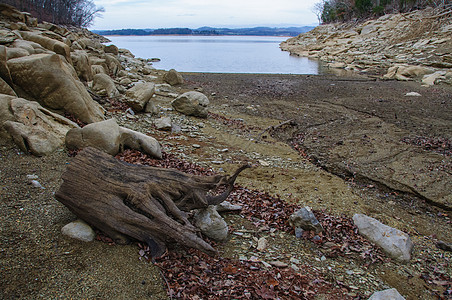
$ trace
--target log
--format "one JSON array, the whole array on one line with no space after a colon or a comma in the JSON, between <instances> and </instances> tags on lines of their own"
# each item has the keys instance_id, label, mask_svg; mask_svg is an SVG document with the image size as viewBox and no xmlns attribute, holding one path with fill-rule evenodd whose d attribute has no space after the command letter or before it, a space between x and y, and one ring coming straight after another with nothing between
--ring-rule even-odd
<instances>
[{"instance_id":1,"label":"log","mask_svg":"<svg viewBox=\"0 0 452 300\"><path fill-rule=\"evenodd\" d=\"M241 167L231 176L199 176L187 174L177 170L130 164L120 161L113 157L94 148L87 148L82 151L71 161L62 177L63 182L55 195L56 199L62 203L81 219L105 233L117 243L122 244L129 243L132 239L144 242L150 246L152 257L158 257L165 253L167 244L177 242L185 246L198 249L210 255L216 255L216 250L199 236L199 230L193 226L187 218L187 214L190 210L218 204L224 201L232 190L235 181L240 172L249 167L247 164ZM221 187L226 187L225 192L215 196L213 192Z\"/></svg>"}]
</instances>

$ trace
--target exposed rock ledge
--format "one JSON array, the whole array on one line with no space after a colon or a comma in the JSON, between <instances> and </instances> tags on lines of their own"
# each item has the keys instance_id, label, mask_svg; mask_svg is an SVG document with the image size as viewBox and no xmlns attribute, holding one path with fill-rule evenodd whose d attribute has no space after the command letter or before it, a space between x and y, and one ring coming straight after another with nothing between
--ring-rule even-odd
<instances>
[{"instance_id":1,"label":"exposed rock ledge","mask_svg":"<svg viewBox=\"0 0 452 300\"><path fill-rule=\"evenodd\" d=\"M331 24L321 25L310 31L281 43L281 49L296 55L319 59L327 63L330 68L344 69L379 75L386 74L385 79L409 80L416 78L422 80L424 84L429 85L440 82L452 83L452 22L451 13L445 14L440 10L429 8L425 10L402 14L390 14L383 16L376 20L370 20L364 23Z\"/></svg>"}]
</instances>

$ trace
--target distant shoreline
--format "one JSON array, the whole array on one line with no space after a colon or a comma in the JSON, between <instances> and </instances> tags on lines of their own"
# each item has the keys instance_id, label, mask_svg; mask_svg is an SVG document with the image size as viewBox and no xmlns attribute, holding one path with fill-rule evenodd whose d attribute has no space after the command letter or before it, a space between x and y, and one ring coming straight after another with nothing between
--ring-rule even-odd
<instances>
[{"instance_id":1,"label":"distant shoreline","mask_svg":"<svg viewBox=\"0 0 452 300\"><path fill-rule=\"evenodd\" d=\"M111 36L117 37L124 36L146 37L153 36L186 36L207 37L214 37L219 36L224 37L222 36L235 37L241 36L244 37L283 37L290 38L294 36L286 35L230 35L226 34L222 35L209 35L181 34L161 34L141 35L135 35L131 34L131 35L110 34L109 34L99 34L106 37Z\"/></svg>"}]
</instances>

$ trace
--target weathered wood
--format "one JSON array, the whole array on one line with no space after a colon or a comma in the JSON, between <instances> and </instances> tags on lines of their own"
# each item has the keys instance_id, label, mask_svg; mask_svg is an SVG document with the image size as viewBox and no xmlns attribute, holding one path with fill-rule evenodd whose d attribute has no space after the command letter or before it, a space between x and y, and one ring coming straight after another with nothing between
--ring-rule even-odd
<instances>
[{"instance_id":1,"label":"weathered wood","mask_svg":"<svg viewBox=\"0 0 452 300\"><path fill-rule=\"evenodd\" d=\"M231 177L223 176L200 176L190 175L176 170L128 164L120 161L111 156L93 148L86 148L73 159L62 177L64 181L55 195L56 199L65 205L80 218L104 232L119 243L128 243L131 238L148 243L155 257L165 253L167 243L175 241L186 246L196 248L211 255L216 253L215 249L198 236L198 230L189 222L186 212L196 208L202 208L223 202L232 190L234 182L240 172L250 166L242 166ZM213 191L221 186L227 186L226 191L217 196L210 196L208 191Z\"/></svg>"}]
</instances>

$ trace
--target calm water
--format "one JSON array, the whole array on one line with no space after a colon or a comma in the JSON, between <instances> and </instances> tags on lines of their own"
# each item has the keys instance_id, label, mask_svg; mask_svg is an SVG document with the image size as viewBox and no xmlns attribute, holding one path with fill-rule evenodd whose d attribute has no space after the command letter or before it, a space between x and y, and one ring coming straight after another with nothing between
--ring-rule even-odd
<instances>
[{"instance_id":1,"label":"calm water","mask_svg":"<svg viewBox=\"0 0 452 300\"><path fill-rule=\"evenodd\" d=\"M117 47L129 49L135 56L143 58L161 58L160 62L153 63L154 68L168 70L173 68L181 72L207 72L230 73L259 73L282 74L320 74L319 62L313 60L292 56L287 52L280 50L279 43L287 39L287 37L233 36L107 36Z\"/></svg>"}]
</instances>

